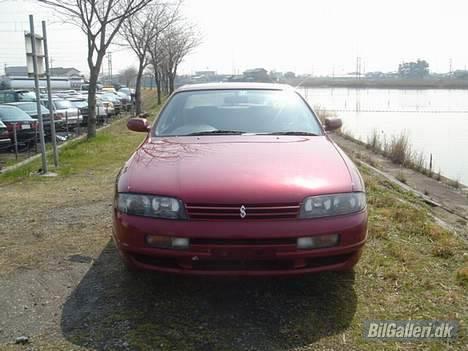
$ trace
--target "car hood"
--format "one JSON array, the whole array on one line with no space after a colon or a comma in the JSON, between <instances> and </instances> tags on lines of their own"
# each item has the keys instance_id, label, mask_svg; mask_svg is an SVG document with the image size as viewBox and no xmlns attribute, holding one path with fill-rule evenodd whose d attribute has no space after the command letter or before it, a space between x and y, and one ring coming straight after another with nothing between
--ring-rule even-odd
<instances>
[{"instance_id":1,"label":"car hood","mask_svg":"<svg viewBox=\"0 0 468 351\"><path fill-rule=\"evenodd\" d=\"M135 153L124 168L118 190L122 192L131 192L173 196L192 203L259 203L300 202L307 196L321 194L345 192L352 191L352 183L349 171L343 159L334 145L327 136L305 137L299 136L204 136L202 137L181 137L148 139Z\"/></svg>"}]
</instances>

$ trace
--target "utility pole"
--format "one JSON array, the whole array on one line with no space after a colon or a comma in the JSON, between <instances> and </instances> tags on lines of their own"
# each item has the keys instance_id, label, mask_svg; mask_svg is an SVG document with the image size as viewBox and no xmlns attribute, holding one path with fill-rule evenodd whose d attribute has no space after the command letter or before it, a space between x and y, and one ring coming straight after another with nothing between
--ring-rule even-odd
<instances>
[{"instance_id":1,"label":"utility pole","mask_svg":"<svg viewBox=\"0 0 468 351\"><path fill-rule=\"evenodd\" d=\"M450 58L449 61L449 76L451 77L453 72L452 67L452 58Z\"/></svg>"},{"instance_id":2,"label":"utility pole","mask_svg":"<svg viewBox=\"0 0 468 351\"><path fill-rule=\"evenodd\" d=\"M39 80L38 73L38 64L36 48L36 37L34 27L34 22L33 15L29 15L30 31L29 35L31 39L31 52L33 67L33 72L35 85L36 105L38 117L39 125L39 131L40 145L42 160L42 174L47 174L48 170L46 155L45 142L43 121L40 100Z\"/></svg>"},{"instance_id":3,"label":"utility pole","mask_svg":"<svg viewBox=\"0 0 468 351\"><path fill-rule=\"evenodd\" d=\"M108 74L110 82L111 85L112 83L112 52L109 51L107 56L108 58Z\"/></svg>"},{"instance_id":4,"label":"utility pole","mask_svg":"<svg viewBox=\"0 0 468 351\"><path fill-rule=\"evenodd\" d=\"M357 56L356 59L356 79L359 80L361 75L361 57Z\"/></svg>"},{"instance_id":5,"label":"utility pole","mask_svg":"<svg viewBox=\"0 0 468 351\"><path fill-rule=\"evenodd\" d=\"M48 104L50 112L49 115L52 141L54 162L55 167L58 167L59 162L59 158L56 140L55 119L55 108L52 103L51 90L50 76L50 72L48 54L48 45L46 27L46 22L42 20L42 30L44 49L44 54L47 86L48 100Z\"/></svg>"}]
</instances>

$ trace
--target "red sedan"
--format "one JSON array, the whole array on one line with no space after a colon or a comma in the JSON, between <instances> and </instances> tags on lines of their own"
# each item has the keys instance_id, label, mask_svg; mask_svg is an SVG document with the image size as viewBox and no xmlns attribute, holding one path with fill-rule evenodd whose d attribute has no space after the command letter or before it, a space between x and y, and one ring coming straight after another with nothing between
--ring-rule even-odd
<instances>
[{"instance_id":1,"label":"red sedan","mask_svg":"<svg viewBox=\"0 0 468 351\"><path fill-rule=\"evenodd\" d=\"M329 137L327 131L341 127L341 119L326 119L323 127L308 103L290 87L271 84L238 83L188 85L179 89L170 97L152 127L143 117L129 120L128 129L147 133L147 137L121 170L117 179L114 205L113 236L122 258L129 268L175 273L206 275L247 275L256 276L301 274L322 271L348 271L358 262L367 234L367 210L364 183L355 165Z\"/></svg>"}]
</instances>

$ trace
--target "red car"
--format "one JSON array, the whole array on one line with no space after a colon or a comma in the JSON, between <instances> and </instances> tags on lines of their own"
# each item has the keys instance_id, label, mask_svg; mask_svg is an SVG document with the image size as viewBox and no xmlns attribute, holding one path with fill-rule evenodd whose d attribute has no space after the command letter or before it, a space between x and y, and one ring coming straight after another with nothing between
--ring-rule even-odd
<instances>
[{"instance_id":1,"label":"red car","mask_svg":"<svg viewBox=\"0 0 468 351\"><path fill-rule=\"evenodd\" d=\"M130 119L127 126L131 130L147 133L147 137L119 172L116 184L113 221L113 237L123 260L129 268L198 275L244 275L257 276L302 274L323 271L348 271L357 263L367 236L367 210L364 183L355 165L329 137L327 131L341 127L341 119L326 119L323 127L306 101L292 87L270 84L244 83L220 83L184 86L170 97L152 126L143 118Z\"/></svg>"}]
</instances>

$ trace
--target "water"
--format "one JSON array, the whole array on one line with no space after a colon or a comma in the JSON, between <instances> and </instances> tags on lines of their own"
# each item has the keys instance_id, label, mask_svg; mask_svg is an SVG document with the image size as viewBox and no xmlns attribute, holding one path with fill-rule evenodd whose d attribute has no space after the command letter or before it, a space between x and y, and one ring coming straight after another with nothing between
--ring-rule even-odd
<instances>
[{"instance_id":1,"label":"water","mask_svg":"<svg viewBox=\"0 0 468 351\"><path fill-rule=\"evenodd\" d=\"M375 131L388 139L403 133L407 134L413 150L423 153L427 161L432 153L434 171L452 179L457 180L464 184L468 184L468 90L445 89L441 90L368 89L342 88L304 88L300 91L313 107L334 111L343 120L344 130L364 142Z\"/></svg>"}]
</instances>

